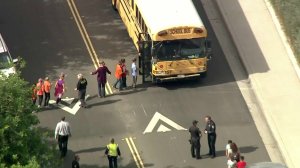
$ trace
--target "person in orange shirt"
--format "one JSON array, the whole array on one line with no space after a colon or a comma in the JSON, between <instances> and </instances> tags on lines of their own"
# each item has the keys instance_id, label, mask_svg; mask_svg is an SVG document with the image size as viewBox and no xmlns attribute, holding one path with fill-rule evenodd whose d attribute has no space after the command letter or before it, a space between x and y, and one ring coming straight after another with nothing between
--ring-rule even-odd
<instances>
[{"instance_id":1,"label":"person in orange shirt","mask_svg":"<svg viewBox=\"0 0 300 168\"><path fill-rule=\"evenodd\" d=\"M40 78L39 77L38 83L36 85L36 91L38 98L38 108L40 108L43 100L44 88L43 80Z\"/></svg>"},{"instance_id":2,"label":"person in orange shirt","mask_svg":"<svg viewBox=\"0 0 300 168\"><path fill-rule=\"evenodd\" d=\"M34 106L36 103L37 95L36 90L36 86L34 83L32 86L32 102Z\"/></svg>"},{"instance_id":3,"label":"person in orange shirt","mask_svg":"<svg viewBox=\"0 0 300 168\"><path fill-rule=\"evenodd\" d=\"M115 74L116 79L117 79L114 85L113 86L116 90L117 88L118 83L119 85L119 91L122 90L122 84L123 86L122 81L122 76L123 72L122 67L122 61L119 61L119 62L116 67Z\"/></svg>"},{"instance_id":4,"label":"person in orange shirt","mask_svg":"<svg viewBox=\"0 0 300 168\"><path fill-rule=\"evenodd\" d=\"M51 88L51 84L48 77L46 77L44 81L44 90L45 96L44 105L45 107L49 107L50 93Z\"/></svg>"}]
</instances>

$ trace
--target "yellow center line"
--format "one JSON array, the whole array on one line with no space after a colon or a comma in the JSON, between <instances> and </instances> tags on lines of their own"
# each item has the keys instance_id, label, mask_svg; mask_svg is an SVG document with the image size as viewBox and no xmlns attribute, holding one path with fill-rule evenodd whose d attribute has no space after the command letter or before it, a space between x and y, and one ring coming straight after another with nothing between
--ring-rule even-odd
<instances>
[{"instance_id":1,"label":"yellow center line","mask_svg":"<svg viewBox=\"0 0 300 168\"><path fill-rule=\"evenodd\" d=\"M77 26L83 39L89 54L96 69L100 66L100 62L93 46L88 34L81 18L76 6L75 2L72 0L67 0L69 7L74 18ZM106 87L109 88L105 90L107 94L113 94L112 90L108 82L107 81Z\"/></svg>"},{"instance_id":2,"label":"yellow center line","mask_svg":"<svg viewBox=\"0 0 300 168\"><path fill-rule=\"evenodd\" d=\"M130 138L125 138L128 145L135 161L138 168L144 168L144 165L140 156L134 142L132 137L128 137Z\"/></svg>"},{"instance_id":3,"label":"yellow center line","mask_svg":"<svg viewBox=\"0 0 300 168\"><path fill-rule=\"evenodd\" d=\"M125 138L126 141L132 154L134 160L138 168L141 168L137 160L136 155L135 155L130 143L128 138Z\"/></svg>"}]
</instances>

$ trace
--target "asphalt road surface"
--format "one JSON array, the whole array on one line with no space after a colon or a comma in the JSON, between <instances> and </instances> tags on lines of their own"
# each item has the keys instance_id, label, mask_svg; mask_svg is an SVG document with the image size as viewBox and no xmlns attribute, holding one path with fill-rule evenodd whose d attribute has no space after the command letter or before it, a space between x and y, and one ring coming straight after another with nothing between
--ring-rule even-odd
<instances>
[{"instance_id":1,"label":"asphalt road surface","mask_svg":"<svg viewBox=\"0 0 300 168\"><path fill-rule=\"evenodd\" d=\"M157 85L141 84L141 80L136 90L129 89L119 93L111 94L103 99L97 97L96 77L88 74L95 69L93 58L87 48L95 52L98 59L105 61L110 70L114 73L116 63L121 58L126 58L128 67L130 67L130 61L137 53L118 14L111 7L111 1L104 0L0 0L0 31L5 39L13 57L21 56L28 63L22 73L23 77L31 83L35 83L39 77L49 76L53 84L61 72L66 74L66 80L67 91L64 96L66 102L61 106L42 110L37 114L41 122L39 126L54 129L62 116L66 116L66 120L70 122L73 136L69 140L69 150L63 167L69 167L75 153L80 155L80 161L81 167L90 168L107 168L108 162L104 155L104 149L112 136L120 146L122 156L119 160L119 167L128 168L144 167L163 168L194 168L199 167L218 168L225 167L227 161L224 155L227 140L231 139L238 144L241 152L245 156L248 163L255 163L270 160L259 134L227 62L224 56L200 2L194 3L208 29L209 37L212 41L214 55L209 64L209 70L207 78L199 81L185 81L171 82ZM203 132L205 123L203 118L210 114L217 125L217 157L212 159L204 155L208 153L207 140L205 134L201 140L201 154L204 158L200 160L193 159L190 154L189 133L185 130L191 126L194 119L199 120L199 126ZM87 100L89 108L77 110L77 100L72 100L77 94L74 90L77 80L76 74L81 73L88 79ZM81 33L77 21L81 20L87 33ZM114 82L114 75L107 78L111 87ZM89 38L91 43L85 42ZM128 86L132 81L128 79ZM81 17L76 19L76 15Z\"/></svg>"}]
</instances>

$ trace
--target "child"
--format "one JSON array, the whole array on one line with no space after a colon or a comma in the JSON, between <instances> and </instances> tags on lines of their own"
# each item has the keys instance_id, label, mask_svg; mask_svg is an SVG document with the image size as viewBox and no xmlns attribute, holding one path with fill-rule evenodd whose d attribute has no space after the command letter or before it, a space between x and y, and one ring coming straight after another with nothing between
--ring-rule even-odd
<instances>
[{"instance_id":1,"label":"child","mask_svg":"<svg viewBox=\"0 0 300 168\"><path fill-rule=\"evenodd\" d=\"M37 93L36 86L34 83L32 86L32 102L34 106L36 103L37 97Z\"/></svg>"},{"instance_id":2,"label":"child","mask_svg":"<svg viewBox=\"0 0 300 168\"><path fill-rule=\"evenodd\" d=\"M240 160L237 164L237 168L246 168L246 162L244 160L244 156L240 156Z\"/></svg>"}]
</instances>

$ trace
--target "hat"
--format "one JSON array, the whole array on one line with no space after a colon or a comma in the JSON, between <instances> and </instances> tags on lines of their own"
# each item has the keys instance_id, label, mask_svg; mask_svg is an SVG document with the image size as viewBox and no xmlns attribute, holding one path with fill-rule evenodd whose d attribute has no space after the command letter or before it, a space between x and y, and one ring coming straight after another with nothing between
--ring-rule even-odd
<instances>
[{"instance_id":1,"label":"hat","mask_svg":"<svg viewBox=\"0 0 300 168\"><path fill-rule=\"evenodd\" d=\"M194 119L193 124L197 124L198 122L199 121L195 120Z\"/></svg>"}]
</instances>

